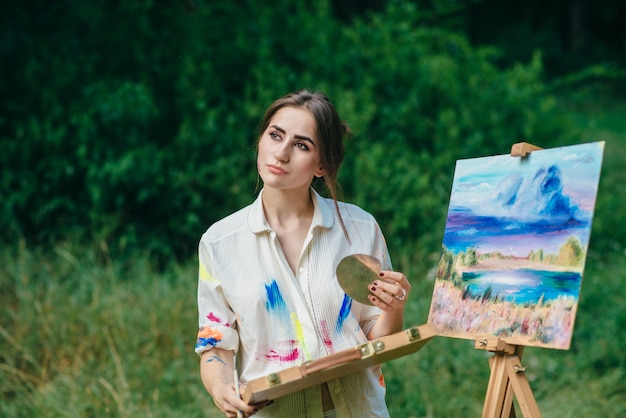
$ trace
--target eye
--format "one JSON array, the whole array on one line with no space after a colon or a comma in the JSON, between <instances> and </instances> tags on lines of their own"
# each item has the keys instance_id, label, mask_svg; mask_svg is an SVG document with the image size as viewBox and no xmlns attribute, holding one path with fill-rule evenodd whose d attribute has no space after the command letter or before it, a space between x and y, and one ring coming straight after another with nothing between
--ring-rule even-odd
<instances>
[{"instance_id":1,"label":"eye","mask_svg":"<svg viewBox=\"0 0 626 418\"><path fill-rule=\"evenodd\" d=\"M309 151L309 149L310 149L306 143L302 142L298 142L294 145L304 151Z\"/></svg>"},{"instance_id":2,"label":"eye","mask_svg":"<svg viewBox=\"0 0 626 418\"><path fill-rule=\"evenodd\" d=\"M273 131L269 133L270 138L277 141L282 139L280 133L276 131Z\"/></svg>"}]
</instances>

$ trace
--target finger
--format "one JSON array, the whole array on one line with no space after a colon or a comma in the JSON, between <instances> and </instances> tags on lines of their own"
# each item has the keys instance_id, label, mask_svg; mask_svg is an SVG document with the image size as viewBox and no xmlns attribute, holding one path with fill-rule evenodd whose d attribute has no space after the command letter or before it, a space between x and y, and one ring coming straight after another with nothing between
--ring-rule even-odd
<instances>
[{"instance_id":1,"label":"finger","mask_svg":"<svg viewBox=\"0 0 626 418\"><path fill-rule=\"evenodd\" d=\"M407 295L407 291L403 288L399 286L396 288L400 291L393 294L394 298L399 301L403 301L405 300Z\"/></svg>"},{"instance_id":2,"label":"finger","mask_svg":"<svg viewBox=\"0 0 626 418\"><path fill-rule=\"evenodd\" d=\"M377 301L384 304L389 305L393 302L393 296L384 288L391 286L381 281L374 281L370 286L369 290L371 293L370 301L376 304L376 300Z\"/></svg>"},{"instance_id":3,"label":"finger","mask_svg":"<svg viewBox=\"0 0 626 418\"><path fill-rule=\"evenodd\" d=\"M378 277L380 277L380 281L383 283L391 284L400 283L402 282L402 276L395 274L395 272L391 271L381 271Z\"/></svg>"},{"instance_id":4,"label":"finger","mask_svg":"<svg viewBox=\"0 0 626 418\"><path fill-rule=\"evenodd\" d=\"M387 292L397 300L401 301L405 301L408 291L398 282L394 282L393 284L389 284L385 289L386 293Z\"/></svg>"},{"instance_id":5,"label":"finger","mask_svg":"<svg viewBox=\"0 0 626 418\"><path fill-rule=\"evenodd\" d=\"M262 409L271 405L274 403L274 400L270 400L266 402L262 402L251 405L253 408L252 412L247 413L249 412L244 413L244 417L249 417L253 416Z\"/></svg>"},{"instance_id":6,"label":"finger","mask_svg":"<svg viewBox=\"0 0 626 418\"><path fill-rule=\"evenodd\" d=\"M385 287L385 290L396 297L396 299L401 300L405 300L411 288L411 286L408 280L404 274L397 272L380 272L383 274L381 277L385 282L390 283L391 287Z\"/></svg>"},{"instance_id":7,"label":"finger","mask_svg":"<svg viewBox=\"0 0 626 418\"><path fill-rule=\"evenodd\" d=\"M398 282L393 282L379 281L377 280L372 283L369 290L373 293L378 295L378 296L382 297L383 301L388 303L393 301L383 297L385 295L382 293L378 293L379 290L393 297L398 300L405 300L407 292Z\"/></svg>"},{"instance_id":8,"label":"finger","mask_svg":"<svg viewBox=\"0 0 626 418\"><path fill-rule=\"evenodd\" d=\"M404 288L410 288L410 284L408 280L404 274L400 272L392 271L381 271L378 276L385 281L392 284L397 283Z\"/></svg>"},{"instance_id":9,"label":"finger","mask_svg":"<svg viewBox=\"0 0 626 418\"><path fill-rule=\"evenodd\" d=\"M375 306L383 311L389 311L394 309L393 304L394 306L393 302L389 301L389 303L383 300L383 297L379 297L375 295L370 295L369 298L370 302Z\"/></svg>"},{"instance_id":10,"label":"finger","mask_svg":"<svg viewBox=\"0 0 626 418\"><path fill-rule=\"evenodd\" d=\"M235 408L235 410L236 414L239 410L243 415L251 415L257 412L258 412L258 408L254 405L249 405L245 403L245 402L241 400L238 400L232 404Z\"/></svg>"},{"instance_id":11,"label":"finger","mask_svg":"<svg viewBox=\"0 0 626 418\"><path fill-rule=\"evenodd\" d=\"M237 396L237 395L233 385L232 390L225 398L226 402L229 407L228 411L229 417L232 413L234 417L239 417L238 413L245 415L250 414L257 412L254 405L249 405L238 396Z\"/></svg>"}]
</instances>

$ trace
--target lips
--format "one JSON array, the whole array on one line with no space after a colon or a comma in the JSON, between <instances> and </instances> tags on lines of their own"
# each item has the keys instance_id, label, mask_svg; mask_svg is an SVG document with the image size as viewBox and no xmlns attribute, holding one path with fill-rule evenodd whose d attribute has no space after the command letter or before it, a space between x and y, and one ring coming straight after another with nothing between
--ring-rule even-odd
<instances>
[{"instance_id":1,"label":"lips","mask_svg":"<svg viewBox=\"0 0 626 418\"><path fill-rule=\"evenodd\" d=\"M267 164L267 167L270 172L274 174L281 175L287 174L287 172L280 167L275 165L269 164Z\"/></svg>"}]
</instances>

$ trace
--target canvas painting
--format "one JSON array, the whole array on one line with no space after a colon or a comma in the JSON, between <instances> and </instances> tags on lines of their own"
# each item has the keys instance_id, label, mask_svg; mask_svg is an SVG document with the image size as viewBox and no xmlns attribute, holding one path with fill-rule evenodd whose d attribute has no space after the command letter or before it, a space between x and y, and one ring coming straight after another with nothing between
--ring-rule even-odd
<instances>
[{"instance_id":1,"label":"canvas painting","mask_svg":"<svg viewBox=\"0 0 626 418\"><path fill-rule=\"evenodd\" d=\"M438 335L474 339L487 335L500 337L510 344L569 350L572 337L592 223L604 149L604 141L535 151L524 158L502 155L457 161L454 176L442 247L442 253L437 269L428 322L434 325Z\"/></svg>"}]
</instances>

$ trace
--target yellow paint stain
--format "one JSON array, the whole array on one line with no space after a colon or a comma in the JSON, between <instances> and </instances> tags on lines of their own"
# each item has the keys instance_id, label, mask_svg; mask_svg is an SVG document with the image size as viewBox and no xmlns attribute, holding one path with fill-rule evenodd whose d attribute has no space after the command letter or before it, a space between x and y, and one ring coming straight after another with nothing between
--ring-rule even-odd
<instances>
[{"instance_id":1,"label":"yellow paint stain","mask_svg":"<svg viewBox=\"0 0 626 418\"><path fill-rule=\"evenodd\" d=\"M211 282L218 282L207 270L205 266L201 263L199 265L199 276L200 280L205 280Z\"/></svg>"},{"instance_id":2,"label":"yellow paint stain","mask_svg":"<svg viewBox=\"0 0 626 418\"><path fill-rule=\"evenodd\" d=\"M305 357L305 361L311 360L311 357L306 349L306 345L304 337L304 334L301 323L297 317L296 313L292 311L291 316L291 321L295 330L296 334L296 338L300 347L302 347L302 350Z\"/></svg>"}]
</instances>

